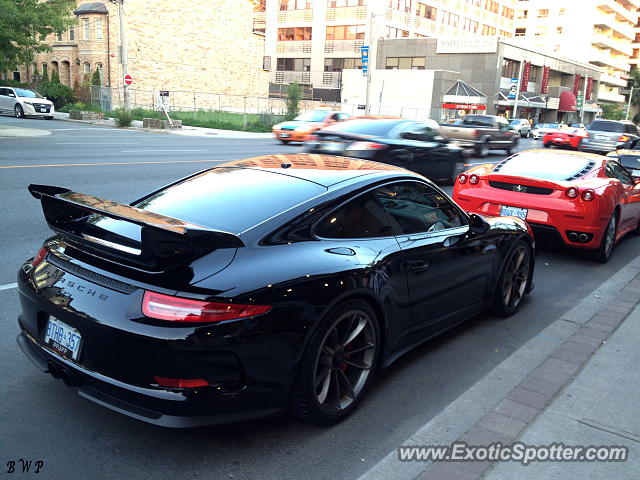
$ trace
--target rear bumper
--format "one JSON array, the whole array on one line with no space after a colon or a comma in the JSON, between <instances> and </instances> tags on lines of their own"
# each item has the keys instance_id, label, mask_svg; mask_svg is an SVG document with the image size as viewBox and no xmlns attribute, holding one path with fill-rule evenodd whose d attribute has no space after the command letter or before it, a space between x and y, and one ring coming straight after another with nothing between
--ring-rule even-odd
<instances>
[{"instance_id":1,"label":"rear bumper","mask_svg":"<svg viewBox=\"0 0 640 480\"><path fill-rule=\"evenodd\" d=\"M275 131L273 132L276 139L281 140L287 141L291 141L304 142L309 134L308 132L298 132L291 130L293 131Z\"/></svg>"},{"instance_id":2,"label":"rear bumper","mask_svg":"<svg viewBox=\"0 0 640 480\"><path fill-rule=\"evenodd\" d=\"M581 141L580 149L585 151L600 152L607 152L614 151L617 146L617 142L602 141L598 141L590 138L586 138Z\"/></svg>"}]
</instances>

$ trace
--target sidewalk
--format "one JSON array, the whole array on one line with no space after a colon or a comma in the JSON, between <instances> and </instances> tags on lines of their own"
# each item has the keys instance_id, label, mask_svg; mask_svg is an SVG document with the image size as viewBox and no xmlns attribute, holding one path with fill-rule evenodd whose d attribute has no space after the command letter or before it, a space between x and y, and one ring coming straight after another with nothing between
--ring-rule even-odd
<instances>
[{"instance_id":1,"label":"sidewalk","mask_svg":"<svg viewBox=\"0 0 640 480\"><path fill-rule=\"evenodd\" d=\"M163 133L187 136L213 137L224 138L250 138L254 139L263 138L268 139L273 138L273 133L262 133L215 129L189 126L185 126L175 129L153 129L143 128L143 121L134 120L131 127L138 130L150 131L157 133ZM55 112L53 117L57 120L106 126L116 128L115 120L111 118L106 118L102 120L71 120L68 113L60 112Z\"/></svg>"},{"instance_id":2,"label":"sidewalk","mask_svg":"<svg viewBox=\"0 0 640 480\"><path fill-rule=\"evenodd\" d=\"M491 480L592 479L609 478L619 480L640 478L640 305L640 274L638 274L607 305L592 316L532 371L491 410L478 420L472 428L458 439L470 445L487 446L496 442L508 445L518 441L530 445L546 445L561 442L566 445L585 446L628 446L630 458L625 462L535 462L527 466L514 462L497 463L483 462L441 462L434 464L418 478L425 480L473 480L482 478Z\"/></svg>"}]
</instances>

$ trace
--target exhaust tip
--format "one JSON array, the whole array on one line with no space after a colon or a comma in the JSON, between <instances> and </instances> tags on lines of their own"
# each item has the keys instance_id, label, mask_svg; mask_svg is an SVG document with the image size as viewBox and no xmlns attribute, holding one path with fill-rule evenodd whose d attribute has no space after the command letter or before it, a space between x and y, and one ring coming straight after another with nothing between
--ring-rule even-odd
<instances>
[{"instance_id":1,"label":"exhaust tip","mask_svg":"<svg viewBox=\"0 0 640 480\"><path fill-rule=\"evenodd\" d=\"M579 235L579 240L584 243L586 243L588 239L588 236L585 234L583 233Z\"/></svg>"},{"instance_id":2,"label":"exhaust tip","mask_svg":"<svg viewBox=\"0 0 640 480\"><path fill-rule=\"evenodd\" d=\"M578 236L575 232L571 232L568 234L568 238L572 241L577 241L578 237Z\"/></svg>"}]
</instances>

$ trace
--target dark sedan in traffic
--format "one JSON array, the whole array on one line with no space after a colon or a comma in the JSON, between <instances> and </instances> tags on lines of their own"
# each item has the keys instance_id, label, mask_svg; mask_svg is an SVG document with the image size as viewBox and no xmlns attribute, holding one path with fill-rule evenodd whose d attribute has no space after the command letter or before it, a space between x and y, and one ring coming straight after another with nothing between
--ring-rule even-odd
<instances>
[{"instance_id":1,"label":"dark sedan in traffic","mask_svg":"<svg viewBox=\"0 0 640 480\"><path fill-rule=\"evenodd\" d=\"M432 180L452 183L455 178L464 168L465 154L463 149L439 134L437 122L419 122L400 118L374 119L354 119L327 127L314 133L314 137L306 142L303 148L304 152L340 155L377 161L409 169L427 177Z\"/></svg>"},{"instance_id":2,"label":"dark sedan in traffic","mask_svg":"<svg viewBox=\"0 0 640 480\"><path fill-rule=\"evenodd\" d=\"M302 420L327 425L348 417L363 396L377 368L388 365L405 352L487 308L504 317L516 312L530 289L534 266L534 244L526 222L512 217L486 218L465 213L436 185L416 173L380 163L342 157L300 154L266 156L228 163L188 176L126 205L54 186L32 185L28 189L41 203L46 221L55 234L18 271L20 306L18 343L23 351L41 370L61 379L85 398L130 417L161 426L189 427L280 415L289 410Z\"/></svg>"}]
</instances>

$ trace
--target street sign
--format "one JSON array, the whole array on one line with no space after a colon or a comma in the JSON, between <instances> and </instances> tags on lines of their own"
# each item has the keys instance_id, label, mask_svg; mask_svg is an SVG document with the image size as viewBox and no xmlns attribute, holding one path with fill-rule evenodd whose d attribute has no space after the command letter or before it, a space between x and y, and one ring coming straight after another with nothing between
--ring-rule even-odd
<instances>
[{"instance_id":1,"label":"street sign","mask_svg":"<svg viewBox=\"0 0 640 480\"><path fill-rule=\"evenodd\" d=\"M360 104L358 104L357 109L361 110L365 110L366 109L366 105Z\"/></svg>"},{"instance_id":2,"label":"street sign","mask_svg":"<svg viewBox=\"0 0 640 480\"><path fill-rule=\"evenodd\" d=\"M131 75L128 74L124 76L124 82L126 86L131 85L133 80L132 79Z\"/></svg>"},{"instance_id":3,"label":"street sign","mask_svg":"<svg viewBox=\"0 0 640 480\"><path fill-rule=\"evenodd\" d=\"M510 100L515 100L518 88L518 79L516 78L512 78L511 80L511 84L508 96L507 98Z\"/></svg>"},{"instance_id":4,"label":"street sign","mask_svg":"<svg viewBox=\"0 0 640 480\"><path fill-rule=\"evenodd\" d=\"M159 96L162 97L169 97L169 91L160 91Z\"/></svg>"},{"instance_id":5,"label":"street sign","mask_svg":"<svg viewBox=\"0 0 640 480\"><path fill-rule=\"evenodd\" d=\"M367 76L368 70L369 49L369 45L364 45L360 47L361 55L362 67L363 75Z\"/></svg>"},{"instance_id":6,"label":"street sign","mask_svg":"<svg viewBox=\"0 0 640 480\"><path fill-rule=\"evenodd\" d=\"M576 100L577 104L576 102L577 109L582 109L583 105L583 102L584 98L581 94L577 96Z\"/></svg>"}]
</instances>

